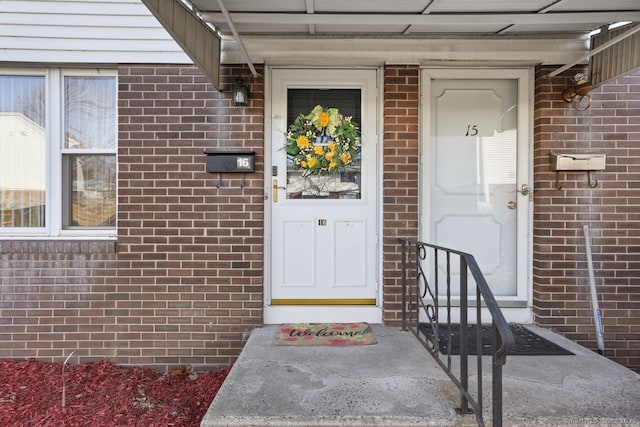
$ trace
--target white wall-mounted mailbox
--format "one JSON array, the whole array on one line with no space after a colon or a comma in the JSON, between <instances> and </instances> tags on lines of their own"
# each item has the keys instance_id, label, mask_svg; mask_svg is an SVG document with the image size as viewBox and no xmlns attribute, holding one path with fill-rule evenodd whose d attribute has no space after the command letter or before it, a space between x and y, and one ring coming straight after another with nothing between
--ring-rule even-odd
<instances>
[{"instance_id":1,"label":"white wall-mounted mailbox","mask_svg":"<svg viewBox=\"0 0 640 427\"><path fill-rule=\"evenodd\" d=\"M551 153L551 169L556 172L556 189L563 189L559 179L560 172L586 172L588 184L591 188L596 188L598 181L592 181L591 175L592 171L601 171L605 169L606 163L606 158L605 154L589 153Z\"/></svg>"},{"instance_id":2,"label":"white wall-mounted mailbox","mask_svg":"<svg viewBox=\"0 0 640 427\"><path fill-rule=\"evenodd\" d=\"M604 170L606 165L606 154L558 153L551 153L551 167L553 171L589 171Z\"/></svg>"}]
</instances>

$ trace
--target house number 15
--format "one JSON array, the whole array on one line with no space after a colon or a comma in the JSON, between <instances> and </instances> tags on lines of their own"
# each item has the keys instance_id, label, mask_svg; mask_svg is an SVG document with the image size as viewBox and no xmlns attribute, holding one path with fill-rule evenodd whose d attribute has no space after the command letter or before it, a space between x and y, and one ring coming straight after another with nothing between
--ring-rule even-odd
<instances>
[{"instance_id":1,"label":"house number 15","mask_svg":"<svg viewBox=\"0 0 640 427\"><path fill-rule=\"evenodd\" d=\"M478 125L474 124L472 126L470 123L467 127L467 128L465 136L474 136L478 135Z\"/></svg>"}]
</instances>

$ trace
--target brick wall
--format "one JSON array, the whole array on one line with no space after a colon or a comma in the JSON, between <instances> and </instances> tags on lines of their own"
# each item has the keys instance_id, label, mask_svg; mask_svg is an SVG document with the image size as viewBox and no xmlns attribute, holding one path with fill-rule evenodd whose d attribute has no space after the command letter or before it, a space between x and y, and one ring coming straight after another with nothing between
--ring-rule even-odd
<instances>
[{"instance_id":1,"label":"brick wall","mask_svg":"<svg viewBox=\"0 0 640 427\"><path fill-rule=\"evenodd\" d=\"M75 349L76 362L108 358L116 363L153 366L160 369L179 364L210 367L230 364L239 353L249 330L262 323L263 289L263 77L251 81L250 107L232 107L229 91L217 92L194 66L120 66L119 71L118 242L37 241L0 241L2 272L0 358L35 358L59 361ZM218 184L218 175L204 173L204 148L242 148L256 151L256 173L247 174L243 187L242 175L223 174ZM246 67L227 67L222 70L223 89L228 90L238 74L249 77Z\"/></svg>"},{"instance_id":2,"label":"brick wall","mask_svg":"<svg viewBox=\"0 0 640 427\"><path fill-rule=\"evenodd\" d=\"M115 355L122 345L116 312L117 299L121 296L114 285L109 282L109 276L114 275L117 264L114 242L48 241L0 241L1 292L0 305L0 358L37 358L45 360L60 361L73 351L85 358L94 357L98 359Z\"/></svg>"},{"instance_id":3,"label":"brick wall","mask_svg":"<svg viewBox=\"0 0 640 427\"><path fill-rule=\"evenodd\" d=\"M231 107L228 91L218 93L193 66L120 66L118 242L52 241L0 241L1 293L0 358L36 358L60 361L74 349L80 361L108 358L117 363L153 366L160 369L179 364L218 366L230 363L238 355L248 331L262 322L263 288L264 151L263 106L264 91L262 77L251 81L250 107ZM534 236L534 321L595 349L582 225L587 223L592 228L594 260L603 316L606 344L611 358L638 371L640 358L640 72L593 90L593 106L579 113L559 97L575 69L549 81L543 77L552 69L539 67L536 78L534 167L535 171ZM415 66L386 66L384 80L384 130L383 249L384 319L387 324L398 324L400 317L400 269L397 236L418 237L418 184L419 68ZM607 170L593 174L599 183L596 189L588 187L585 174L562 175L563 190L555 189L555 173L550 171L549 152L565 150L606 152ZM204 148L245 148L257 151L256 172L246 176L226 174L221 177L204 173ZM249 76L245 67L223 67L223 88L228 90L238 74Z\"/></svg>"},{"instance_id":4,"label":"brick wall","mask_svg":"<svg viewBox=\"0 0 640 427\"><path fill-rule=\"evenodd\" d=\"M583 69L572 69L550 80L544 77L554 69L541 67L536 70L534 169L535 173L534 233L534 308L535 322L555 330L591 349L597 348L590 298L587 262L582 226L590 226L596 285L598 289L607 357L640 372L640 72L608 82L591 92L593 103L587 111L578 111L561 99L562 90L568 86L573 76ZM550 170L549 152L574 151L606 153L606 170L592 174L598 181L597 188L589 188L586 173L560 174L562 189L556 187L556 173Z\"/></svg>"},{"instance_id":5,"label":"brick wall","mask_svg":"<svg viewBox=\"0 0 640 427\"><path fill-rule=\"evenodd\" d=\"M418 131L419 121L419 66L396 66L392 65L385 68L384 85L383 175L383 282L384 320L387 324L399 324L402 318L401 311L401 270L398 237L418 238L418 198L419 168L418 157L419 135Z\"/></svg>"}]
</instances>

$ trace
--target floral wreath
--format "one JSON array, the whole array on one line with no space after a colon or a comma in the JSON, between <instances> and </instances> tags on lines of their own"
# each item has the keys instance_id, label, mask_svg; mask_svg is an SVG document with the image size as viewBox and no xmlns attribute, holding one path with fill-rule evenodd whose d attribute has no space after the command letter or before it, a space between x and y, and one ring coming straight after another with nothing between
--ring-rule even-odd
<instances>
[{"instance_id":1,"label":"floral wreath","mask_svg":"<svg viewBox=\"0 0 640 427\"><path fill-rule=\"evenodd\" d=\"M354 161L359 140L357 125L352 121L352 117L344 117L337 108L325 108L317 104L308 115L300 114L290 126L287 133L287 153L293 157L293 169L304 169L303 176L311 174L323 175L337 173L341 168L350 164Z\"/></svg>"}]
</instances>

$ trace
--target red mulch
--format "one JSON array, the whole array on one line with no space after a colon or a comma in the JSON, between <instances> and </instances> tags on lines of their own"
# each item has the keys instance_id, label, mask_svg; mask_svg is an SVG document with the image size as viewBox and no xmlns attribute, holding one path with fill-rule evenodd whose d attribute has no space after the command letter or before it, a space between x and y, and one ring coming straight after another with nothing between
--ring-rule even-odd
<instances>
[{"instance_id":1,"label":"red mulch","mask_svg":"<svg viewBox=\"0 0 640 427\"><path fill-rule=\"evenodd\" d=\"M62 408L62 363L49 363L32 360L20 361L0 360L0 426L7 426L162 426L198 426L229 371L230 366L213 373L192 373L188 367L171 371L167 376L148 368L130 367L121 367L106 361L77 365L66 365L64 370L66 403Z\"/></svg>"}]
</instances>

